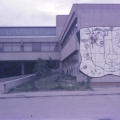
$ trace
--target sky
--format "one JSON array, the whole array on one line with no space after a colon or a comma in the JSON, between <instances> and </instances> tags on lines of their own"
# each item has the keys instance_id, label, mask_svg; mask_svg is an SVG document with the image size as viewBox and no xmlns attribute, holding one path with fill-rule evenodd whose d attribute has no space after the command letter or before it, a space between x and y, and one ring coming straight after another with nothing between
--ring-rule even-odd
<instances>
[{"instance_id":1,"label":"sky","mask_svg":"<svg viewBox=\"0 0 120 120\"><path fill-rule=\"evenodd\" d=\"M73 4L78 3L115 3L119 4L120 2L119 0L0 0L0 26L55 26L56 24L56 15L65 15L69 14L70 11Z\"/></svg>"}]
</instances>

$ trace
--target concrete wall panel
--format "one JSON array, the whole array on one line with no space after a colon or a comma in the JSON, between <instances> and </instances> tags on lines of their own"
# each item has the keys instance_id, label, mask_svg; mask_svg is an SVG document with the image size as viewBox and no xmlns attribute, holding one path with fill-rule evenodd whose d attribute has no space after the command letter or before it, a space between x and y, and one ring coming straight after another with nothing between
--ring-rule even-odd
<instances>
[{"instance_id":1,"label":"concrete wall panel","mask_svg":"<svg viewBox=\"0 0 120 120\"><path fill-rule=\"evenodd\" d=\"M6 61L10 60L8 61L13 60L37 60L39 57L47 60L50 58L47 56L51 56L53 60L59 60L60 58L60 52L21 52L17 53L19 52L14 53L16 52L12 53L7 52L5 53L0 53L0 61Z\"/></svg>"},{"instance_id":2,"label":"concrete wall panel","mask_svg":"<svg viewBox=\"0 0 120 120\"><path fill-rule=\"evenodd\" d=\"M23 83L24 83L28 82L35 79L33 79L35 76L35 74L31 74L33 75L29 75L25 77L22 77L18 79L16 79L6 82L3 83L4 87L4 93L8 93L10 89L15 88Z\"/></svg>"},{"instance_id":3,"label":"concrete wall panel","mask_svg":"<svg viewBox=\"0 0 120 120\"><path fill-rule=\"evenodd\" d=\"M49 37L51 36L47 37L14 37L16 36L12 37L4 37L0 36L0 42L22 42L20 41L27 42L58 42L58 37L57 36L51 37L53 36Z\"/></svg>"},{"instance_id":4,"label":"concrete wall panel","mask_svg":"<svg viewBox=\"0 0 120 120\"><path fill-rule=\"evenodd\" d=\"M56 18L56 34L59 36L60 35L63 28L65 24L68 17L68 15L57 15Z\"/></svg>"},{"instance_id":5,"label":"concrete wall panel","mask_svg":"<svg viewBox=\"0 0 120 120\"><path fill-rule=\"evenodd\" d=\"M81 24L80 28L86 27L99 26L120 26L120 13L117 11L120 11L120 4L119 7L115 6L117 7L113 9L113 7L108 5L83 5L84 6L80 5L77 5L77 18L78 16L81 20L80 23L81 21L80 26Z\"/></svg>"},{"instance_id":6,"label":"concrete wall panel","mask_svg":"<svg viewBox=\"0 0 120 120\"><path fill-rule=\"evenodd\" d=\"M63 49L62 48L61 55L61 61L65 59L67 57L72 53L77 50L79 49L76 47L76 34L74 34L71 38Z\"/></svg>"}]
</instances>

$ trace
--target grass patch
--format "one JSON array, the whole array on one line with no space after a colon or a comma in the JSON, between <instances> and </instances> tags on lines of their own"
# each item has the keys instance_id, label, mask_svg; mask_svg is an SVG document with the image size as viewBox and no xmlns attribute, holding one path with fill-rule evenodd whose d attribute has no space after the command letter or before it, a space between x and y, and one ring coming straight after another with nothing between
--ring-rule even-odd
<instances>
[{"instance_id":1,"label":"grass patch","mask_svg":"<svg viewBox=\"0 0 120 120\"><path fill-rule=\"evenodd\" d=\"M25 92L34 91L41 91L56 90L67 90L71 91L76 90L87 90L88 88L87 84L83 82L78 82L74 81L76 80L74 76L61 74L53 74L53 75L42 78L35 79L30 81L31 82L21 84L21 85L13 89L13 87L9 92L9 93L18 92L27 91Z\"/></svg>"}]
</instances>

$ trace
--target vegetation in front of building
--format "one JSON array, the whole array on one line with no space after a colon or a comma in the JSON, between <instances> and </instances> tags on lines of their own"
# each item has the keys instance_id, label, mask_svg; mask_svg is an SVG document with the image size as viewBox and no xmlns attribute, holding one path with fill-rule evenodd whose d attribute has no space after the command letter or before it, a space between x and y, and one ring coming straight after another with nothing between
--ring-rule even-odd
<instances>
[{"instance_id":1,"label":"vegetation in front of building","mask_svg":"<svg viewBox=\"0 0 120 120\"><path fill-rule=\"evenodd\" d=\"M31 81L27 83L23 83L23 84L14 89L12 89L8 92L16 92L27 91L25 92L32 91L39 91L54 90L70 90L68 91L77 90L87 90L89 88L86 82L76 82L76 81L75 77L71 76L72 75L68 75L56 73L50 76L40 78L32 80Z\"/></svg>"},{"instance_id":2,"label":"vegetation in front of building","mask_svg":"<svg viewBox=\"0 0 120 120\"><path fill-rule=\"evenodd\" d=\"M57 90L71 90L69 91L76 90L86 90L90 88L88 82L84 82L86 81L84 80L81 82L76 82L76 78L74 76L63 74L58 73L57 69L56 69L53 61L51 60L53 59L49 57L49 61L46 61L40 58L36 61L36 65L35 66L34 71L36 74L37 75L28 82L29 83L24 83L22 84L16 88L12 88L9 92L18 92L27 91L25 92L34 91L40 91ZM86 79L85 77L82 79Z\"/></svg>"}]
</instances>

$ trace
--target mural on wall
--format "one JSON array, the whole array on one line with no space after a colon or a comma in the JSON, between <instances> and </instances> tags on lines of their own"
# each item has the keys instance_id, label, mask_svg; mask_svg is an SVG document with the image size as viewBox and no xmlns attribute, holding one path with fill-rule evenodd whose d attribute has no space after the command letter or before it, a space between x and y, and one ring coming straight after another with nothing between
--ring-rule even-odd
<instances>
[{"instance_id":1,"label":"mural on wall","mask_svg":"<svg viewBox=\"0 0 120 120\"><path fill-rule=\"evenodd\" d=\"M120 27L87 27L89 28L84 28L80 29L79 38L80 36L80 52L82 59L80 66L80 71L81 71L85 74L91 77L100 77L109 74L117 75L120 76Z\"/></svg>"}]
</instances>

